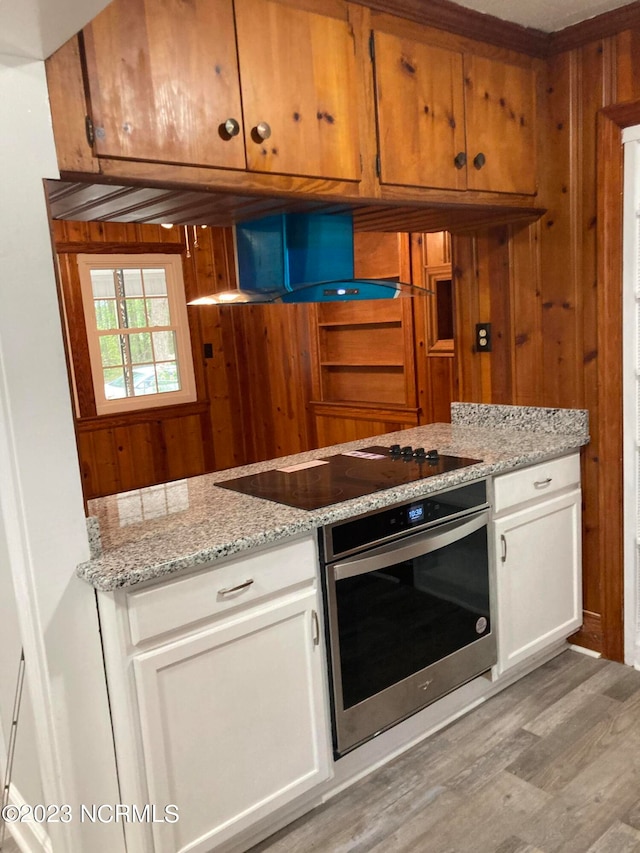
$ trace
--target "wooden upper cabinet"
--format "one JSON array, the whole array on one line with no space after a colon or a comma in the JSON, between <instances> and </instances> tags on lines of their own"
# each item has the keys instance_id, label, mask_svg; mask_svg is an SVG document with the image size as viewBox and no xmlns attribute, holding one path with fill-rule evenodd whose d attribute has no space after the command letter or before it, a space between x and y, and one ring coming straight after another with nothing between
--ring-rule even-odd
<instances>
[{"instance_id":1,"label":"wooden upper cabinet","mask_svg":"<svg viewBox=\"0 0 640 853\"><path fill-rule=\"evenodd\" d=\"M465 153L464 102L462 83L463 61L460 53L428 45L379 31L375 35L375 72L381 181L385 183L442 188L466 189L466 169L456 168L455 159L459 152Z\"/></svg>"},{"instance_id":2,"label":"wooden upper cabinet","mask_svg":"<svg viewBox=\"0 0 640 853\"><path fill-rule=\"evenodd\" d=\"M348 180L360 180L360 166L354 37L344 7L334 4L336 16L315 13L272 0L236 0L235 7L248 169L257 171Z\"/></svg>"},{"instance_id":3,"label":"wooden upper cabinet","mask_svg":"<svg viewBox=\"0 0 640 853\"><path fill-rule=\"evenodd\" d=\"M536 193L536 153L535 120L536 113L535 74L532 69L478 56L464 55L464 75L467 139L467 165L468 185L470 189L529 194ZM483 155L484 163L480 169L476 167L478 155Z\"/></svg>"},{"instance_id":4,"label":"wooden upper cabinet","mask_svg":"<svg viewBox=\"0 0 640 853\"><path fill-rule=\"evenodd\" d=\"M83 30L91 115L94 126L94 153L100 157L226 168L356 181L360 179L354 38L343 0L330 0L328 14L320 14L273 0L235 0L224 0L115 0Z\"/></svg>"},{"instance_id":5,"label":"wooden upper cabinet","mask_svg":"<svg viewBox=\"0 0 640 853\"><path fill-rule=\"evenodd\" d=\"M232 0L114 0L83 30L90 101L95 136L94 149L98 157L121 158L245 169L244 145L241 129L241 103L235 39ZM238 133L232 136L224 129L228 118L238 122Z\"/></svg>"},{"instance_id":6,"label":"wooden upper cabinet","mask_svg":"<svg viewBox=\"0 0 640 853\"><path fill-rule=\"evenodd\" d=\"M475 55L415 40L403 35L377 31L374 35L375 72L378 137L380 161L380 179L383 184L461 190L467 189L507 193L534 194L536 190L535 123L535 73L533 68Z\"/></svg>"}]
</instances>

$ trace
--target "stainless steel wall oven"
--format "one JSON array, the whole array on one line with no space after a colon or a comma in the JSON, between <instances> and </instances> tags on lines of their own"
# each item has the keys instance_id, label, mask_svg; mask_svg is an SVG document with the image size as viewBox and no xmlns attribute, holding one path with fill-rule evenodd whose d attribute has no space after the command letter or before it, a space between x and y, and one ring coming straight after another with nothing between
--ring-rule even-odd
<instances>
[{"instance_id":1,"label":"stainless steel wall oven","mask_svg":"<svg viewBox=\"0 0 640 853\"><path fill-rule=\"evenodd\" d=\"M487 670L496 662L496 644L491 614L492 588L487 536L488 513L486 481L482 480L327 526L321 533L320 547L324 580L333 712L334 748L338 757Z\"/></svg>"}]
</instances>

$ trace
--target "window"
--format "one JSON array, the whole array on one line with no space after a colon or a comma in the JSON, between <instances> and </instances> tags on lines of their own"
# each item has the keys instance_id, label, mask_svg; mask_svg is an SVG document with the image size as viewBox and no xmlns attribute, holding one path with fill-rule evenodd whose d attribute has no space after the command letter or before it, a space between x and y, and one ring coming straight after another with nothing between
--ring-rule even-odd
<instances>
[{"instance_id":1,"label":"window","mask_svg":"<svg viewBox=\"0 0 640 853\"><path fill-rule=\"evenodd\" d=\"M181 260L179 255L158 254L154 255L77 255L97 414L104 414L193 401L196 396Z\"/></svg>"}]
</instances>

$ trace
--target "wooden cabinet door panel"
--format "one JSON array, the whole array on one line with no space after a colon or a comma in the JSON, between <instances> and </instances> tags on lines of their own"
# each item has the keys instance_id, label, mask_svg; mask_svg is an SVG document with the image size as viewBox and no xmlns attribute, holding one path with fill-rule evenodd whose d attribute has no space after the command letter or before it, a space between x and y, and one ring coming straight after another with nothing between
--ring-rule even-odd
<instances>
[{"instance_id":1,"label":"wooden cabinet door panel","mask_svg":"<svg viewBox=\"0 0 640 853\"><path fill-rule=\"evenodd\" d=\"M298 9L270 0L258 3L253 0L235 0L236 20L241 76L248 169L257 171L348 180L360 180L357 104L355 90L355 63L353 34L347 21ZM256 135L255 127L265 121L271 129L271 136L264 141Z\"/></svg>"},{"instance_id":2,"label":"wooden cabinet door panel","mask_svg":"<svg viewBox=\"0 0 640 853\"><path fill-rule=\"evenodd\" d=\"M464 55L465 104L467 125L468 183L470 189L503 192L533 194L536 190L535 123L535 72L531 69L477 56ZM479 169L474 166L474 160L480 152L486 157L484 165Z\"/></svg>"},{"instance_id":3,"label":"wooden cabinet door panel","mask_svg":"<svg viewBox=\"0 0 640 853\"><path fill-rule=\"evenodd\" d=\"M457 169L454 161L457 154L465 151L464 112L462 80L463 62L461 53L427 45L383 32L375 32L375 67L377 115L381 173L381 182L393 184L458 189L466 189L466 168Z\"/></svg>"},{"instance_id":4,"label":"wooden cabinet door panel","mask_svg":"<svg viewBox=\"0 0 640 853\"><path fill-rule=\"evenodd\" d=\"M98 156L235 168L246 167L242 132L230 138L221 129L228 118L234 118L241 124L241 107L232 4L231 0L114 0L84 31L85 46L92 115L95 129L95 149Z\"/></svg>"}]
</instances>

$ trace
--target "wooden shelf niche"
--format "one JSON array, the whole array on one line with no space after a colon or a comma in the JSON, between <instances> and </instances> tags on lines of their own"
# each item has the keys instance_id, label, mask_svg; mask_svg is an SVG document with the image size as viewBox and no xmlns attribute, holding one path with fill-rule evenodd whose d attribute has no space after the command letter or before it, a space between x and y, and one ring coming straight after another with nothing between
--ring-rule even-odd
<instances>
[{"instance_id":1,"label":"wooden shelf niche","mask_svg":"<svg viewBox=\"0 0 640 853\"><path fill-rule=\"evenodd\" d=\"M323 303L314 306L311 317L313 410L319 446L369 436L417 424L417 418L412 299L399 298L345 303ZM355 271L357 277L410 280L409 239L407 234L363 232L354 234Z\"/></svg>"}]
</instances>

